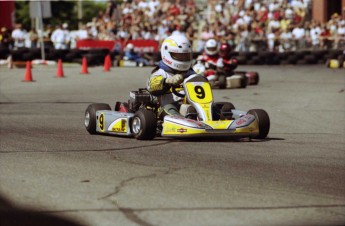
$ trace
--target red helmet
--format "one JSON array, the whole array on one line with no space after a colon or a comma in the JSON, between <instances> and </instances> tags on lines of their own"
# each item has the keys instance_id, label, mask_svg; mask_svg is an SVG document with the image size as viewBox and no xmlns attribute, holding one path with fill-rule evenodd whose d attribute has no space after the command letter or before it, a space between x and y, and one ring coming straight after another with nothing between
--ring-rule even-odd
<instances>
[{"instance_id":1,"label":"red helmet","mask_svg":"<svg viewBox=\"0 0 345 226\"><path fill-rule=\"evenodd\" d=\"M220 46L219 52L220 56L224 58L225 57L229 57L231 50L231 46L227 43L222 43Z\"/></svg>"}]
</instances>

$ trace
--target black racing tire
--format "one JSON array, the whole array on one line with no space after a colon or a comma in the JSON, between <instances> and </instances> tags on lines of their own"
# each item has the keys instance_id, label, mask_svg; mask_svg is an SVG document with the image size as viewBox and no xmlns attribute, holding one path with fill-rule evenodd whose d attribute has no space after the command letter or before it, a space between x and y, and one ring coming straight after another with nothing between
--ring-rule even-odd
<instances>
[{"instance_id":1,"label":"black racing tire","mask_svg":"<svg viewBox=\"0 0 345 226\"><path fill-rule=\"evenodd\" d=\"M229 106L227 107L233 110L235 109L235 106L230 102L214 102L213 105L215 107L219 109L220 109L225 105Z\"/></svg>"},{"instance_id":2,"label":"black racing tire","mask_svg":"<svg viewBox=\"0 0 345 226\"><path fill-rule=\"evenodd\" d=\"M248 84L248 79L246 75L240 75L242 76L241 81L240 89L241 88L246 88Z\"/></svg>"},{"instance_id":3,"label":"black racing tire","mask_svg":"<svg viewBox=\"0 0 345 226\"><path fill-rule=\"evenodd\" d=\"M218 78L218 83L219 89L225 89L227 84L226 76L224 75L219 75Z\"/></svg>"},{"instance_id":4,"label":"black racing tire","mask_svg":"<svg viewBox=\"0 0 345 226\"><path fill-rule=\"evenodd\" d=\"M96 129L96 124L97 120L96 116L96 112L100 110L111 110L111 108L108 104L102 103L93 103L95 104L90 104L87 108L85 112L85 119L84 124L86 128L87 131L91 134L97 134Z\"/></svg>"},{"instance_id":5,"label":"black racing tire","mask_svg":"<svg viewBox=\"0 0 345 226\"><path fill-rule=\"evenodd\" d=\"M255 81L253 85L258 85L260 80L259 72L258 74L256 71L256 75L258 76L255 77Z\"/></svg>"},{"instance_id":6,"label":"black racing tire","mask_svg":"<svg viewBox=\"0 0 345 226\"><path fill-rule=\"evenodd\" d=\"M270 128L270 120L269 116L265 110L261 109L252 109L248 111L248 114L254 115L259 125L259 134L255 136L251 136L251 138L258 139L265 139L267 136L269 132Z\"/></svg>"},{"instance_id":7,"label":"black racing tire","mask_svg":"<svg viewBox=\"0 0 345 226\"><path fill-rule=\"evenodd\" d=\"M153 140L156 134L157 125L157 121L155 113L146 109L139 109L135 114L131 122L131 131L134 137L139 140Z\"/></svg>"},{"instance_id":8,"label":"black racing tire","mask_svg":"<svg viewBox=\"0 0 345 226\"><path fill-rule=\"evenodd\" d=\"M219 120L221 117L221 111L224 110L226 111L235 110L235 106L230 102L214 102L212 106L212 114L213 120Z\"/></svg>"}]
</instances>

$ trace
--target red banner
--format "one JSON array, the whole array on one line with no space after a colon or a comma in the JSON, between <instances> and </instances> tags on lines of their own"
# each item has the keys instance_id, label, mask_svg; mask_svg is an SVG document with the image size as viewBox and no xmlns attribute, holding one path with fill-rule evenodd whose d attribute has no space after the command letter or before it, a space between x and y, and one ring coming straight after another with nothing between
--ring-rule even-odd
<instances>
[{"instance_id":1,"label":"red banner","mask_svg":"<svg viewBox=\"0 0 345 226\"><path fill-rule=\"evenodd\" d=\"M13 29L14 28L15 16L15 1L0 1L0 13L1 17L0 24L0 28L5 27L9 30Z\"/></svg>"},{"instance_id":2,"label":"red banner","mask_svg":"<svg viewBox=\"0 0 345 226\"><path fill-rule=\"evenodd\" d=\"M137 52L158 52L159 44L157 41L153 40L131 40L127 42L122 41L118 40L107 41L103 40L78 40L76 44L77 48L80 49L104 48L106 48L110 50L110 51L119 50L117 51L122 51L128 43L132 43L134 46L134 50Z\"/></svg>"}]
</instances>

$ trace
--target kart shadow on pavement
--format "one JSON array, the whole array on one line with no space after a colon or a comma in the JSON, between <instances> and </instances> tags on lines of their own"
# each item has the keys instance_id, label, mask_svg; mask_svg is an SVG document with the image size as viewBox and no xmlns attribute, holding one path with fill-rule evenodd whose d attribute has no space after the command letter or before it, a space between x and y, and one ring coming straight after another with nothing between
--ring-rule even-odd
<instances>
[{"instance_id":1,"label":"kart shadow on pavement","mask_svg":"<svg viewBox=\"0 0 345 226\"><path fill-rule=\"evenodd\" d=\"M160 137L156 140L160 140L160 141L164 140L174 142L262 142L275 141L279 141L286 140L283 138L270 138L268 137L264 139L256 139L244 138L224 137L212 137L184 138L170 138Z\"/></svg>"},{"instance_id":2,"label":"kart shadow on pavement","mask_svg":"<svg viewBox=\"0 0 345 226\"><path fill-rule=\"evenodd\" d=\"M24 225L29 226L62 226L60 225L67 226L81 226L81 224L75 222L69 219L56 216L52 214L44 213L44 211L34 210L27 208L15 206L6 199L0 194L0 222L1 226L20 226Z\"/></svg>"}]
</instances>

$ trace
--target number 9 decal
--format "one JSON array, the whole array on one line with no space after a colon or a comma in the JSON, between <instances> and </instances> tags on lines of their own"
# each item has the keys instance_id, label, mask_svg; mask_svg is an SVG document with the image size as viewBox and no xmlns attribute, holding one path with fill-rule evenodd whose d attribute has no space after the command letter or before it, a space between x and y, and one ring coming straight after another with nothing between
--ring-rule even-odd
<instances>
[{"instance_id":1,"label":"number 9 decal","mask_svg":"<svg viewBox=\"0 0 345 226\"><path fill-rule=\"evenodd\" d=\"M203 88L204 87L199 86L195 86L194 90L197 95L195 96L200 99L204 99L205 97L205 92Z\"/></svg>"},{"instance_id":2,"label":"number 9 decal","mask_svg":"<svg viewBox=\"0 0 345 226\"><path fill-rule=\"evenodd\" d=\"M187 92L190 99L192 101L196 103L204 104L212 102L213 98L212 92L209 83L203 82L187 82L186 85L186 92Z\"/></svg>"},{"instance_id":3,"label":"number 9 decal","mask_svg":"<svg viewBox=\"0 0 345 226\"><path fill-rule=\"evenodd\" d=\"M102 113L99 118L99 126L101 131L104 131L104 114Z\"/></svg>"}]
</instances>

